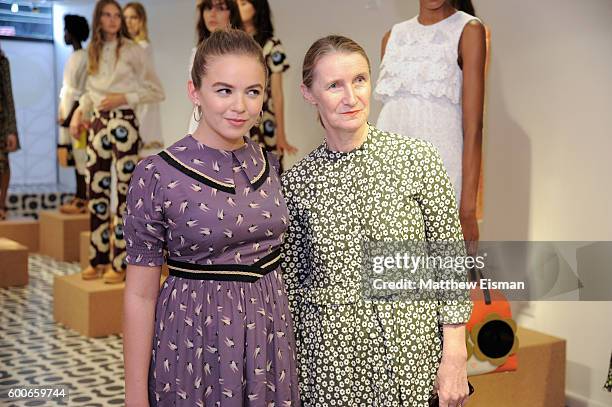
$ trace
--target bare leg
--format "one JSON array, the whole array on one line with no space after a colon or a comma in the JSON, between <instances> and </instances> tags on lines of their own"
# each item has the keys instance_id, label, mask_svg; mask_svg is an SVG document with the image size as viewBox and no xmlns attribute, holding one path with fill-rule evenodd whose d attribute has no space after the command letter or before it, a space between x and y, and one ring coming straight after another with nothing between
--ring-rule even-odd
<instances>
[{"instance_id":1,"label":"bare leg","mask_svg":"<svg viewBox=\"0 0 612 407\"><path fill-rule=\"evenodd\" d=\"M6 203L8 188L10 181L10 168L7 163L6 169L5 169L0 176L0 220L4 219L6 215Z\"/></svg>"}]
</instances>

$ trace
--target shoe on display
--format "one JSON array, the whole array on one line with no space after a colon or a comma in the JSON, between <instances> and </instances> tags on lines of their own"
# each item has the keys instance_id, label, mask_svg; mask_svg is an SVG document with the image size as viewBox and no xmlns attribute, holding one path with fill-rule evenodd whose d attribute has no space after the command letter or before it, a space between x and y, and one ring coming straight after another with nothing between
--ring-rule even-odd
<instances>
[{"instance_id":1,"label":"shoe on display","mask_svg":"<svg viewBox=\"0 0 612 407\"><path fill-rule=\"evenodd\" d=\"M125 271L121 271L119 272L115 271L112 267L108 267L110 268L107 268L103 275L104 284L105 283L110 284L116 284L124 282L125 278Z\"/></svg>"},{"instance_id":2,"label":"shoe on display","mask_svg":"<svg viewBox=\"0 0 612 407\"><path fill-rule=\"evenodd\" d=\"M104 266L97 266L95 267L90 265L80 273L83 280L93 280L102 277Z\"/></svg>"},{"instance_id":3,"label":"shoe on display","mask_svg":"<svg viewBox=\"0 0 612 407\"><path fill-rule=\"evenodd\" d=\"M60 207L60 212L64 214L72 215L77 214L83 214L87 212L87 201L76 197L75 197L70 201Z\"/></svg>"}]
</instances>

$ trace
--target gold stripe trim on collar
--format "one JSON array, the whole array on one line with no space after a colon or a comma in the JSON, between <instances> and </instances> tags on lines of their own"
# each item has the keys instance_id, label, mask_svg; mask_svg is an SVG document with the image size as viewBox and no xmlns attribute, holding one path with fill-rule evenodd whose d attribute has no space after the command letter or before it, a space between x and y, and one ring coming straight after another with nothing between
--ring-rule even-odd
<instances>
[{"instance_id":1,"label":"gold stripe trim on collar","mask_svg":"<svg viewBox=\"0 0 612 407\"><path fill-rule=\"evenodd\" d=\"M175 161L180 165L191 171L192 171L205 178L213 182L226 187L233 188L236 186L232 183L226 183L213 178L199 171L192 167L188 166L179 160L167 149L163 150Z\"/></svg>"},{"instance_id":2,"label":"gold stripe trim on collar","mask_svg":"<svg viewBox=\"0 0 612 407\"><path fill-rule=\"evenodd\" d=\"M263 165L261 170L259 174L251 181L251 184L255 184L263 175L265 171L267 165L266 164L266 157L263 155L265 154L264 149L260 146L261 157L263 161Z\"/></svg>"}]
</instances>

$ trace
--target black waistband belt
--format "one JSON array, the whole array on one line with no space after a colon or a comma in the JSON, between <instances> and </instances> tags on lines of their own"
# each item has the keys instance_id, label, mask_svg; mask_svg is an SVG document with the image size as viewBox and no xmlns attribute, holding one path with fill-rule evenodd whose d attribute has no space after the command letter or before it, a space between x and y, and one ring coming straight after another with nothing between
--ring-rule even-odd
<instances>
[{"instance_id":1,"label":"black waistband belt","mask_svg":"<svg viewBox=\"0 0 612 407\"><path fill-rule=\"evenodd\" d=\"M250 282L254 282L280 266L281 258L281 250L277 249L251 265L229 264L218 264L206 265L196 264L168 259L167 262L169 270L169 274L172 276L189 279L202 280L234 281Z\"/></svg>"}]
</instances>

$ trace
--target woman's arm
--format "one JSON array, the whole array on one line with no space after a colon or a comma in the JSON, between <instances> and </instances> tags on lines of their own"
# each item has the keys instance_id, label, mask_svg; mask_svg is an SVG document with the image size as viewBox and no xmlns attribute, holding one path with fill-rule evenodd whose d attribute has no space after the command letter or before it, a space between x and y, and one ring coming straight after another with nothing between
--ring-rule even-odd
<instances>
[{"instance_id":1,"label":"woman's arm","mask_svg":"<svg viewBox=\"0 0 612 407\"><path fill-rule=\"evenodd\" d=\"M125 96L127 103L133 108L139 104L150 103L157 103L164 100L165 94L161 83L157 75L153 64L153 60L147 56L146 51L136 44L131 50L130 56L132 57L135 63L135 69L139 76L139 80L140 84L139 89L135 92L127 93Z\"/></svg>"},{"instance_id":2,"label":"woman's arm","mask_svg":"<svg viewBox=\"0 0 612 407\"><path fill-rule=\"evenodd\" d=\"M423 142L422 154L426 158L416 162L414 173L421 176L422 188L418 196L421 208L428 247L428 257L444 259L449 258L460 260L465 256L465 248L453 188L439 153L432 144ZM443 344L442 359L437 374L437 389L440 400L440 406L457 406L468 394L465 335L465 324L470 318L472 303L467 289L448 289L441 291L437 291L439 323L443 326ZM450 266L438 267L430 271L430 276L434 281L447 282L467 282L467 270Z\"/></svg>"},{"instance_id":3,"label":"woman's arm","mask_svg":"<svg viewBox=\"0 0 612 407\"><path fill-rule=\"evenodd\" d=\"M441 361L438 371L437 380L438 394L440 402L440 406L455 406L457 402L462 403L466 400L469 393L467 382L467 352L465 338L465 324L445 324L443 327L443 348Z\"/></svg>"},{"instance_id":4,"label":"woman's arm","mask_svg":"<svg viewBox=\"0 0 612 407\"><path fill-rule=\"evenodd\" d=\"M282 84L282 72L276 72L271 74L271 94L274 110L276 125L275 133L276 137L276 148L281 154L285 152L289 154L293 154L297 152L297 149L289 143L286 138L284 122L284 98Z\"/></svg>"},{"instance_id":5,"label":"woman's arm","mask_svg":"<svg viewBox=\"0 0 612 407\"><path fill-rule=\"evenodd\" d=\"M386 32L382 39L381 44L381 62L383 59L386 51L386 47L391 34L391 30L390 30Z\"/></svg>"},{"instance_id":6,"label":"woman's arm","mask_svg":"<svg viewBox=\"0 0 612 407\"><path fill-rule=\"evenodd\" d=\"M151 354L155 315L155 310L160 284L161 267L148 267L128 265L126 275L126 282L124 296L123 342L125 374L125 400L126 406L148 406L148 374Z\"/></svg>"},{"instance_id":7,"label":"woman's arm","mask_svg":"<svg viewBox=\"0 0 612 407\"><path fill-rule=\"evenodd\" d=\"M480 22L473 20L465 26L460 43L460 59L462 63L463 77L462 103L463 109L463 152L462 175L462 189L460 209L460 217L464 238L467 242L477 242L480 238L476 219L477 197L482 151L482 138L485 72L486 53L485 28ZM476 251L473 244L471 252Z\"/></svg>"}]
</instances>

